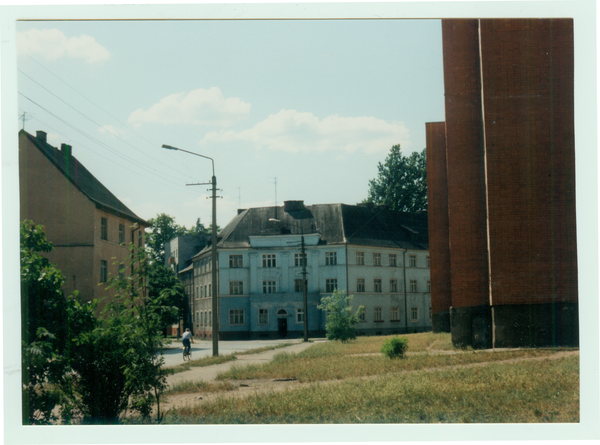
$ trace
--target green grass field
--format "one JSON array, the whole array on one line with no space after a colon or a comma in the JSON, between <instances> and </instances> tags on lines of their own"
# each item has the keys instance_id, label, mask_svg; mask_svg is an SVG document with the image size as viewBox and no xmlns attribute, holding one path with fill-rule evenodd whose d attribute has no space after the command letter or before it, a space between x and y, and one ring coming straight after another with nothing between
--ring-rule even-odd
<instances>
[{"instance_id":1,"label":"green grass field","mask_svg":"<svg viewBox=\"0 0 600 445\"><path fill-rule=\"evenodd\" d=\"M209 387L180 388L178 392L210 392L224 395L211 401L172 410L167 413L163 423L184 424L363 423L436 423L579 422L579 355L557 358L561 349L529 349L484 351L458 350L453 348L448 334L421 333L405 335L409 340L409 349L406 358L392 360L378 354L381 345L388 337L363 337L345 344L337 342L318 343L299 354L280 353L270 362L260 366L235 367L219 376L223 388L217 388L218 382ZM304 384L290 390L257 392L245 397L226 397L236 391L230 386L237 380L293 378ZM508 364L502 360L516 360Z\"/></svg>"}]
</instances>

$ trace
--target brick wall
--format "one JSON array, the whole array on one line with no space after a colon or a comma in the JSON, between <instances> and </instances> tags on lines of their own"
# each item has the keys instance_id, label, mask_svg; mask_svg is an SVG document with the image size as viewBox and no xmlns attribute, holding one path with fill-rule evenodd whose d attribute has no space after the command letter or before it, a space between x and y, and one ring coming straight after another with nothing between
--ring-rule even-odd
<instances>
[{"instance_id":1,"label":"brick wall","mask_svg":"<svg viewBox=\"0 0 600 445\"><path fill-rule=\"evenodd\" d=\"M450 327L447 314L451 305L450 250L448 208L448 191L446 157L446 138L444 121L434 123L426 123L427 191L428 189L428 216L430 259L430 273L433 331L448 331Z\"/></svg>"},{"instance_id":2,"label":"brick wall","mask_svg":"<svg viewBox=\"0 0 600 445\"><path fill-rule=\"evenodd\" d=\"M479 50L478 41L478 20L442 20L444 68L448 197L449 233L452 246L450 253L452 292L452 307L469 307L489 304L489 292L484 159Z\"/></svg>"}]
</instances>

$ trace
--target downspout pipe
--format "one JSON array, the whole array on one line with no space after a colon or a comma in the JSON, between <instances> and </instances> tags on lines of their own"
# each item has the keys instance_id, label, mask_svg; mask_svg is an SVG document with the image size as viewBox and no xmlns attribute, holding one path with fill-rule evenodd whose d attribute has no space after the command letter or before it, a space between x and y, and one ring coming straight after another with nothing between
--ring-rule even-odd
<instances>
[{"instance_id":1,"label":"downspout pipe","mask_svg":"<svg viewBox=\"0 0 600 445\"><path fill-rule=\"evenodd\" d=\"M408 333L408 326L407 307L407 296L406 275L406 257L405 255L407 251L407 249L406 248L403 252L403 281L404 293L405 325L406 333Z\"/></svg>"}]
</instances>

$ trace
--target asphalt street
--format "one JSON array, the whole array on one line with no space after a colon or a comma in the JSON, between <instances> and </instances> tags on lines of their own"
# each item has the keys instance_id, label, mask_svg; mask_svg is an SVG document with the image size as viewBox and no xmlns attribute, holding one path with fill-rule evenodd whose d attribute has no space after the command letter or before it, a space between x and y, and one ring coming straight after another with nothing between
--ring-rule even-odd
<instances>
[{"instance_id":1,"label":"asphalt street","mask_svg":"<svg viewBox=\"0 0 600 445\"><path fill-rule=\"evenodd\" d=\"M241 341L218 341L218 352L220 356L232 354L236 352L243 352L249 350L286 343L294 344L303 342L301 338L297 339L283 339L263 340ZM172 340L171 344L166 347L163 352L163 356L165 360L165 367L175 366L183 362L183 347L180 340ZM195 359L212 356L213 354L213 347L212 340L196 340L192 345L192 359Z\"/></svg>"}]
</instances>

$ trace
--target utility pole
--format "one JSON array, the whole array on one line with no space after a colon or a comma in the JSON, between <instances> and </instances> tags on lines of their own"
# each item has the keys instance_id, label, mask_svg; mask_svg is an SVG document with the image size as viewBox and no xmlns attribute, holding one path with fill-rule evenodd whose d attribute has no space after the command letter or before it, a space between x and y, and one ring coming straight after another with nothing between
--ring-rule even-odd
<instances>
[{"instance_id":1,"label":"utility pole","mask_svg":"<svg viewBox=\"0 0 600 445\"><path fill-rule=\"evenodd\" d=\"M304 342L308 342L308 325L307 302L307 276L306 265L307 261L305 249L305 241L304 236L303 229L301 226L301 249L302 265L303 287L303 307L304 317L303 321L304 329Z\"/></svg>"}]
</instances>

